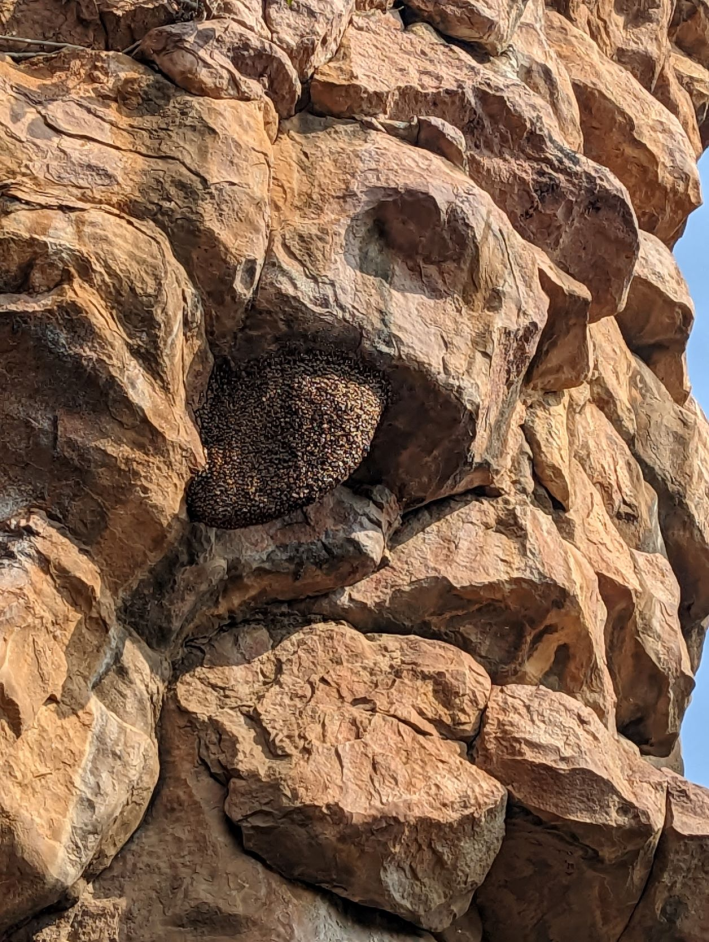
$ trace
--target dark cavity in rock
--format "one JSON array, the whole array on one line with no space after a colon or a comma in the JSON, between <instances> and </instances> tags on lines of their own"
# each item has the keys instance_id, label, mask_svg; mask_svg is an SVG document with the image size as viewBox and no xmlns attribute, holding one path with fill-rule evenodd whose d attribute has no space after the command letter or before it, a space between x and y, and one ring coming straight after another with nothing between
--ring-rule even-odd
<instances>
[{"instance_id":1,"label":"dark cavity in rock","mask_svg":"<svg viewBox=\"0 0 709 942\"><path fill-rule=\"evenodd\" d=\"M233 368L228 364L219 364L212 373L205 403L197 413L202 442L207 454L207 467L191 481L186 498L191 519L215 527L235 529L267 522L310 504L347 479L366 455L386 404L388 389L386 380L378 372L351 355L335 350L305 351L288 347Z\"/></svg>"}]
</instances>

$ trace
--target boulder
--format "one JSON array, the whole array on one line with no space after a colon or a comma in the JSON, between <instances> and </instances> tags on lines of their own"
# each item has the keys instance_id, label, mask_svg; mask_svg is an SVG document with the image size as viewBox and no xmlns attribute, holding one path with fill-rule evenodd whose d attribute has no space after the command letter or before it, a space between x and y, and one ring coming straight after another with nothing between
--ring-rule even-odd
<instances>
[{"instance_id":1,"label":"boulder","mask_svg":"<svg viewBox=\"0 0 709 942\"><path fill-rule=\"evenodd\" d=\"M126 215L127 223L150 220L168 236L173 254L197 286L205 307L207 331L215 351L229 349L244 310L252 296L263 261L268 235L271 142L264 123L273 109L262 102L218 101L191 96L146 67L124 56L69 49L47 58L33 59L20 68L4 58L0 65L0 174L13 183L12 194L37 206L104 209L113 216ZM65 153L60 166L53 167L58 147Z\"/></svg>"},{"instance_id":2,"label":"boulder","mask_svg":"<svg viewBox=\"0 0 709 942\"><path fill-rule=\"evenodd\" d=\"M671 53L672 66L679 82L687 92L694 108L702 149L706 148L709 143L709 70L700 65L674 47Z\"/></svg>"},{"instance_id":3,"label":"boulder","mask_svg":"<svg viewBox=\"0 0 709 942\"><path fill-rule=\"evenodd\" d=\"M142 581L124 603L123 616L155 648L175 652L188 636L207 637L229 618L243 619L250 611L270 604L320 595L357 582L376 571L384 557L390 533L398 522L398 505L390 493L383 487L372 488L368 494L357 494L341 486L320 501L271 523L232 532L194 524L185 536Z\"/></svg>"},{"instance_id":4,"label":"boulder","mask_svg":"<svg viewBox=\"0 0 709 942\"><path fill-rule=\"evenodd\" d=\"M699 664L709 610L709 426L700 408L691 397L683 407L674 402L664 386L644 363L631 355L624 344L617 324L610 320L593 326L596 363L591 388L594 401L626 439L647 481L657 493L660 523L668 557L682 590L680 618L694 669Z\"/></svg>"},{"instance_id":5,"label":"boulder","mask_svg":"<svg viewBox=\"0 0 709 942\"><path fill-rule=\"evenodd\" d=\"M142 827L114 861L80 896L75 905L66 911L40 915L9 937L8 942L109 942L144 938L198 940L207 942L255 942L433 942L431 936L397 920L296 883L291 884L245 851L223 811L226 788L210 774L200 757L196 717L179 709L173 696L166 703L161 724L161 780Z\"/></svg>"},{"instance_id":6,"label":"boulder","mask_svg":"<svg viewBox=\"0 0 709 942\"><path fill-rule=\"evenodd\" d=\"M162 233L150 221L132 220L101 208L78 208L69 212L32 193L22 198L6 199L0 219L0 289L3 293L0 341L4 353L0 405L3 462L0 471L0 520L37 506L64 524L90 549L110 588L121 591L161 557L186 524L180 512L185 485L203 459L198 434L186 410L204 385L207 362L200 301Z\"/></svg>"},{"instance_id":7,"label":"boulder","mask_svg":"<svg viewBox=\"0 0 709 942\"><path fill-rule=\"evenodd\" d=\"M693 784L671 773L666 773L667 795L667 817L648 882L628 926L620 938L620 942L645 942L650 938L655 942L693 942L704 937L709 919L709 896L706 889L709 881L709 790Z\"/></svg>"},{"instance_id":8,"label":"boulder","mask_svg":"<svg viewBox=\"0 0 709 942\"><path fill-rule=\"evenodd\" d=\"M705 0L680 0L675 6L670 29L670 36L674 44L684 53L704 68L709 68L709 3Z\"/></svg>"},{"instance_id":9,"label":"boulder","mask_svg":"<svg viewBox=\"0 0 709 942\"><path fill-rule=\"evenodd\" d=\"M590 38L553 11L548 11L546 27L547 35L568 70L579 106L586 155L611 170L628 189L641 227L671 247L681 234L687 217L701 202L700 183L693 150L679 122L629 75L626 70L605 58Z\"/></svg>"},{"instance_id":10,"label":"boulder","mask_svg":"<svg viewBox=\"0 0 709 942\"><path fill-rule=\"evenodd\" d=\"M330 617L343 618L364 632L416 633L451 643L470 653L488 672L495 683L542 684L580 698L609 723L614 721L615 699L606 667L603 636L605 613L594 574L583 557L560 537L552 519L525 499L510 496L496 499L457 498L411 514L393 538L388 565L356 585L302 606Z\"/></svg>"},{"instance_id":11,"label":"boulder","mask_svg":"<svg viewBox=\"0 0 709 942\"><path fill-rule=\"evenodd\" d=\"M284 118L294 114L301 89L297 74L286 54L272 42L226 18L198 22L189 22L157 28L143 38L136 56L153 62L177 85L194 95L218 99L235 99L243 101L259 101L265 97L272 101L279 116Z\"/></svg>"},{"instance_id":12,"label":"boulder","mask_svg":"<svg viewBox=\"0 0 709 942\"><path fill-rule=\"evenodd\" d=\"M84 874L92 876L104 869L140 823L158 777L158 756L155 732L166 668L135 636L118 626L111 601L97 569L62 532L36 515L6 524L1 535L0 593L5 605L0 621L0 855L0 878L4 887L0 905L0 932L56 902Z\"/></svg>"},{"instance_id":13,"label":"boulder","mask_svg":"<svg viewBox=\"0 0 709 942\"><path fill-rule=\"evenodd\" d=\"M694 320L694 308L687 285L672 253L657 238L642 231L640 253L625 307L616 317L627 346L648 365L679 405L684 405L690 392L685 353L687 343Z\"/></svg>"},{"instance_id":14,"label":"boulder","mask_svg":"<svg viewBox=\"0 0 709 942\"><path fill-rule=\"evenodd\" d=\"M367 456L353 480L359 484L385 484L404 508L491 482L498 473L525 374L535 353L550 303L539 281L537 251L520 239L490 199L448 161L354 122L339 122L302 115L285 125L276 147L272 235L256 301L238 337L235 355L241 363L285 345L331 346L366 359L390 383L389 401Z\"/></svg>"},{"instance_id":15,"label":"boulder","mask_svg":"<svg viewBox=\"0 0 709 942\"><path fill-rule=\"evenodd\" d=\"M665 788L661 773L655 772L609 733L589 709L564 695L542 688L511 686L494 689L474 752L474 762L509 788L509 802L506 833L502 848L476 899L483 923L484 938L502 942L537 939L602 942L619 937L640 899L651 869L665 814Z\"/></svg>"},{"instance_id":16,"label":"boulder","mask_svg":"<svg viewBox=\"0 0 709 942\"><path fill-rule=\"evenodd\" d=\"M622 306L637 252L636 220L626 190L610 172L568 148L551 107L516 77L479 63L468 51L439 42L423 31L405 30L395 15L391 14L354 18L335 57L316 72L311 87L312 102L317 111L339 117L366 115L402 120L417 114L435 115L458 127L466 137L470 177L490 194L522 237L543 249L557 265L592 291L592 318L615 314Z\"/></svg>"},{"instance_id":17,"label":"boulder","mask_svg":"<svg viewBox=\"0 0 709 942\"><path fill-rule=\"evenodd\" d=\"M286 876L322 886L353 901L395 913L424 928L441 930L465 912L497 853L503 836L505 790L493 779L471 766L465 755L465 745L475 737L491 686L487 675L468 655L450 646L413 637L365 636L344 624L326 623L299 630L243 665L198 668L180 678L176 692L180 708L193 717L200 731L200 752L215 776L229 785L225 811L238 826L246 847Z\"/></svg>"},{"instance_id":18,"label":"boulder","mask_svg":"<svg viewBox=\"0 0 709 942\"><path fill-rule=\"evenodd\" d=\"M497 55L509 46L528 0L407 0L407 6L425 21L430 23L441 32L455 38L480 44L493 55Z\"/></svg>"}]
</instances>

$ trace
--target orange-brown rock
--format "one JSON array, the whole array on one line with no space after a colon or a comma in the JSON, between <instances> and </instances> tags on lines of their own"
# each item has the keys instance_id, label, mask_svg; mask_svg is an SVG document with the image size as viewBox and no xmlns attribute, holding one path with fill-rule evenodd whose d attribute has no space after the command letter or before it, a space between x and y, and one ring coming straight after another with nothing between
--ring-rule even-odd
<instances>
[{"instance_id":1,"label":"orange-brown rock","mask_svg":"<svg viewBox=\"0 0 709 942\"><path fill-rule=\"evenodd\" d=\"M1 533L0 589L4 606L0 621L0 780L0 879L4 888L0 904L0 932L58 900L85 873L97 873L109 863L140 822L158 777L158 753L154 734L164 679L164 665L131 634L117 624L111 600L96 568L62 532L37 515L6 522Z\"/></svg>"},{"instance_id":2,"label":"orange-brown rock","mask_svg":"<svg viewBox=\"0 0 709 942\"><path fill-rule=\"evenodd\" d=\"M161 780L144 822L128 846L81 896L77 904L65 912L42 915L11 935L9 942L128 942L134 939L198 939L202 942L223 942L226 933L233 942L431 942L431 936L397 920L284 879L245 851L223 811L226 787L209 774L199 754L199 738L194 717L180 710L171 696L166 704L161 723Z\"/></svg>"},{"instance_id":3,"label":"orange-brown rock","mask_svg":"<svg viewBox=\"0 0 709 942\"><path fill-rule=\"evenodd\" d=\"M488 482L501 460L522 382L546 319L549 300L540 283L536 252L521 240L489 198L450 163L421 148L406 146L388 135L353 124L305 117L285 126L276 151L272 234L255 305L239 336L237 355L247 359L281 342L308 339L360 350L389 379L392 395L357 480L385 484L402 505L414 505Z\"/></svg>"},{"instance_id":4,"label":"orange-brown rock","mask_svg":"<svg viewBox=\"0 0 709 942\"><path fill-rule=\"evenodd\" d=\"M510 44L520 19L524 12L527 0L408 0L407 5L424 20L430 23L443 33L456 38L478 43L496 56Z\"/></svg>"},{"instance_id":5,"label":"orange-brown rock","mask_svg":"<svg viewBox=\"0 0 709 942\"><path fill-rule=\"evenodd\" d=\"M0 173L14 184L13 194L38 206L102 207L133 220L150 220L167 235L173 252L199 290L206 308L207 328L216 349L229 346L258 279L267 240L271 145L264 124L264 103L214 100L192 97L130 58L70 50L19 68L5 59L0 64ZM47 172L58 149L65 155L62 161Z\"/></svg>"},{"instance_id":6,"label":"orange-brown rock","mask_svg":"<svg viewBox=\"0 0 709 942\"><path fill-rule=\"evenodd\" d=\"M547 34L569 72L579 106L585 155L612 170L628 189L641 227L671 246L681 234L686 218L701 202L699 177L692 148L678 121L631 77L626 71L605 58L591 39L553 11L548 11L546 23ZM640 113L643 121L636 120Z\"/></svg>"},{"instance_id":7,"label":"orange-brown rock","mask_svg":"<svg viewBox=\"0 0 709 942\"><path fill-rule=\"evenodd\" d=\"M403 0L0 0L0 939L13 942L707 942L708 792L684 780L680 732L709 620L709 427L689 389L684 360L693 306L670 250L700 198L695 159L709 138L708 0Z\"/></svg>"},{"instance_id":8,"label":"orange-brown rock","mask_svg":"<svg viewBox=\"0 0 709 942\"><path fill-rule=\"evenodd\" d=\"M398 522L398 504L384 487L376 487L365 496L341 486L317 503L272 523L230 532L199 525L191 527L187 538L177 543L155 572L148 575L124 603L126 617L152 646L169 650L190 634L205 636L216 630L227 616L243 618L246 613L266 604L316 596L359 581L379 568L387 549L388 538ZM161 586L158 594L155 590L156 581Z\"/></svg>"},{"instance_id":9,"label":"orange-brown rock","mask_svg":"<svg viewBox=\"0 0 709 942\"><path fill-rule=\"evenodd\" d=\"M709 143L709 71L698 63L673 47L671 55L672 65L678 80L682 86L686 90L693 105L702 147L706 148Z\"/></svg>"},{"instance_id":10,"label":"orange-brown rock","mask_svg":"<svg viewBox=\"0 0 709 942\"><path fill-rule=\"evenodd\" d=\"M494 500L460 498L414 513L394 537L388 566L363 581L314 603L316 610L332 617L341 617L365 632L414 632L451 643L470 653L485 667L495 683L540 683L580 698L608 722L614 715L615 699L606 667L603 632L605 613L595 578L586 560L560 537L551 518L525 501L501 498Z\"/></svg>"},{"instance_id":11,"label":"orange-brown rock","mask_svg":"<svg viewBox=\"0 0 709 942\"><path fill-rule=\"evenodd\" d=\"M668 556L682 591L680 618L694 668L698 665L709 613L709 590L707 580L709 569L709 481L709 426L699 406L690 398L683 408L678 405L648 367L632 356L624 345L617 324L609 320L593 327L596 364L591 387L594 400L627 441L647 480L657 493L659 505L659 518Z\"/></svg>"},{"instance_id":12,"label":"orange-brown rock","mask_svg":"<svg viewBox=\"0 0 709 942\"><path fill-rule=\"evenodd\" d=\"M200 301L165 237L151 222L118 217L109 210L78 207L67 213L50 196L24 191L15 183L15 199L5 199L5 213L0 220L0 259L3 294L0 334L3 357L0 404L3 461L0 470L2 516L12 516L36 506L62 522L91 550L109 585L120 589L159 559L184 525L180 510L186 483L203 458L199 440L186 409L204 381L203 317ZM85 152L85 142L74 144Z\"/></svg>"},{"instance_id":13,"label":"orange-brown rock","mask_svg":"<svg viewBox=\"0 0 709 942\"><path fill-rule=\"evenodd\" d=\"M180 708L194 717L200 731L200 752L214 775L229 785L225 811L238 826L246 847L286 876L326 887L349 899L401 915L424 928L442 930L467 909L472 893L484 878L501 844L506 795L499 783L470 765L460 745L474 738L491 687L486 673L468 656L453 647L412 637L365 636L343 624L322 624L298 631L244 665L199 668L181 678L176 691Z\"/></svg>"},{"instance_id":14,"label":"orange-brown rock","mask_svg":"<svg viewBox=\"0 0 709 942\"><path fill-rule=\"evenodd\" d=\"M153 30L144 37L136 55L153 62L178 86L195 95L217 99L235 99L243 101L258 101L266 97L272 102L281 118L293 115L301 90L298 77L288 57L278 46L254 32L239 25L230 19L222 18L197 23L191 22L167 26Z\"/></svg>"},{"instance_id":15,"label":"orange-brown rock","mask_svg":"<svg viewBox=\"0 0 709 942\"><path fill-rule=\"evenodd\" d=\"M651 870L665 815L665 788L661 777L605 730L592 711L563 695L541 688L512 686L494 689L474 753L475 764L505 784L509 792L507 828L502 848L476 899L482 918L485 938L513 942L523 939L577 939L581 942L600 942L620 936L640 899Z\"/></svg>"},{"instance_id":16,"label":"orange-brown rock","mask_svg":"<svg viewBox=\"0 0 709 942\"><path fill-rule=\"evenodd\" d=\"M617 316L618 323L629 349L645 361L679 405L685 404L690 392L685 353L686 345L694 319L694 309L687 285L673 256L661 242L650 234L642 232L641 237L641 249L625 307Z\"/></svg>"},{"instance_id":17,"label":"orange-brown rock","mask_svg":"<svg viewBox=\"0 0 709 942\"><path fill-rule=\"evenodd\" d=\"M406 30L393 14L354 18L335 57L317 72L311 86L312 102L319 111L342 117L364 114L398 119L417 114L438 115L461 129L467 138L469 174L507 214L514 227L526 239L544 249L559 266L591 289L594 317L615 313L624 303L625 293L637 252L636 221L625 190L611 174L568 148L550 107L518 79L485 67L463 49L452 47L418 31ZM515 153L514 161L506 159L507 147Z\"/></svg>"},{"instance_id":18,"label":"orange-brown rock","mask_svg":"<svg viewBox=\"0 0 709 942\"><path fill-rule=\"evenodd\" d=\"M709 791L672 774L666 774L667 796L667 812L665 824L647 885L627 927L621 936L621 942L645 942L649 938L662 942L692 942L705 934L709 918L709 896L706 891L709 880Z\"/></svg>"}]
</instances>

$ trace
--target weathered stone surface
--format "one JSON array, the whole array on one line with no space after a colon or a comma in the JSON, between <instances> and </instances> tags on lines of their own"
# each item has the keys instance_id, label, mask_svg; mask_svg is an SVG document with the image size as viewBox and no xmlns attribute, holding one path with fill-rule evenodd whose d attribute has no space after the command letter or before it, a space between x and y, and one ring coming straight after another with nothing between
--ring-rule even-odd
<instances>
[{"instance_id":1,"label":"weathered stone surface","mask_svg":"<svg viewBox=\"0 0 709 942\"><path fill-rule=\"evenodd\" d=\"M694 309L687 285L673 256L660 241L647 233L641 233L641 249L625 307L617 318L623 336L630 349L645 361L679 405L685 404L690 392L685 355L686 345L694 319Z\"/></svg>"},{"instance_id":2,"label":"weathered stone surface","mask_svg":"<svg viewBox=\"0 0 709 942\"><path fill-rule=\"evenodd\" d=\"M528 0L514 36L514 43L511 48L516 74L531 90L547 102L554 114L565 142L573 151L583 152L583 143L578 106L568 72L548 40L545 31L545 0ZM498 63L501 58L494 58L491 63Z\"/></svg>"},{"instance_id":3,"label":"weathered stone surface","mask_svg":"<svg viewBox=\"0 0 709 942\"><path fill-rule=\"evenodd\" d=\"M671 53L672 65L678 80L689 96L694 108L702 147L706 148L709 143L709 71L683 54L678 50L673 48Z\"/></svg>"},{"instance_id":4,"label":"weathered stone surface","mask_svg":"<svg viewBox=\"0 0 709 942\"><path fill-rule=\"evenodd\" d=\"M561 694L541 688L512 686L494 689L474 754L475 764L503 782L510 792L506 839L492 869L476 898L483 922L484 937L501 942L538 939L577 939L581 942L601 942L618 937L632 915L650 873L665 814L665 791L661 776L616 741L589 709Z\"/></svg>"},{"instance_id":5,"label":"weathered stone surface","mask_svg":"<svg viewBox=\"0 0 709 942\"><path fill-rule=\"evenodd\" d=\"M179 16L194 15L181 0L94 0L68 4L61 0L1 0L0 5L0 29L3 34L46 40L71 43L92 48L122 50L139 40L151 29L174 22ZM23 51L28 47L18 44L14 47Z\"/></svg>"},{"instance_id":6,"label":"weathered stone surface","mask_svg":"<svg viewBox=\"0 0 709 942\"><path fill-rule=\"evenodd\" d=\"M172 650L189 634L207 636L229 617L243 618L248 610L271 603L319 595L359 581L377 570L385 554L388 537L398 521L398 503L384 487L373 488L366 497L341 486L317 503L275 522L238 531L224 531L202 526L191 527L188 538L177 544L154 573L149 574L125 603L125 616L154 648Z\"/></svg>"},{"instance_id":7,"label":"weathered stone surface","mask_svg":"<svg viewBox=\"0 0 709 942\"><path fill-rule=\"evenodd\" d=\"M443 33L456 38L478 43L496 56L508 46L514 35L517 26L526 6L527 0L407 0L407 6Z\"/></svg>"},{"instance_id":8,"label":"weathered stone surface","mask_svg":"<svg viewBox=\"0 0 709 942\"><path fill-rule=\"evenodd\" d=\"M407 120L413 114L437 115L459 128L466 135L470 175L507 214L514 227L526 239L544 249L559 266L591 289L593 317L615 314L624 303L625 293L637 252L636 220L624 188L603 168L568 149L550 107L518 79L487 68L462 49L439 43L421 31L404 30L400 20L391 15L354 18L335 57L315 74L311 88L312 102L319 111L343 118L363 114Z\"/></svg>"},{"instance_id":9,"label":"weathered stone surface","mask_svg":"<svg viewBox=\"0 0 709 942\"><path fill-rule=\"evenodd\" d=\"M356 5L354 0L288 0L267 0L264 4L264 18L273 40L289 56L301 79L309 78L317 67L328 61L336 51Z\"/></svg>"},{"instance_id":10,"label":"weathered stone surface","mask_svg":"<svg viewBox=\"0 0 709 942\"><path fill-rule=\"evenodd\" d=\"M671 25L670 36L677 47L705 68L709 68L709 4L704 0L679 0L675 6Z\"/></svg>"},{"instance_id":11,"label":"weathered stone surface","mask_svg":"<svg viewBox=\"0 0 709 942\"><path fill-rule=\"evenodd\" d=\"M203 942L223 942L225 937L236 942L432 942L431 936L395 920L281 878L245 851L223 812L226 788L211 776L199 755L199 740L194 717L180 710L172 697L166 703L161 724L161 781L143 825L129 844L68 912L41 916L10 937L10 942L134 942L139 939L199 940Z\"/></svg>"},{"instance_id":12,"label":"weathered stone surface","mask_svg":"<svg viewBox=\"0 0 709 942\"><path fill-rule=\"evenodd\" d=\"M569 72L579 106L585 154L611 170L628 189L641 227L671 246L680 235L687 217L701 202L699 177L691 146L678 121L647 92L622 68L605 59L591 39L553 11L548 11L546 25L547 34Z\"/></svg>"},{"instance_id":13,"label":"weathered stone surface","mask_svg":"<svg viewBox=\"0 0 709 942\"><path fill-rule=\"evenodd\" d=\"M266 97L271 100L280 116L287 117L294 113L301 89L297 74L285 53L270 41L228 19L214 19L198 23L192 22L167 26L153 30L144 37L136 55L154 62L178 86L195 95L218 99L232 98L244 101L258 101Z\"/></svg>"},{"instance_id":14,"label":"weathered stone surface","mask_svg":"<svg viewBox=\"0 0 709 942\"><path fill-rule=\"evenodd\" d=\"M641 361L632 357L622 341L617 324L609 320L593 326L596 364L591 388L594 400L627 441L647 480L657 493L659 504L659 517L668 556L682 591L680 618L693 666L698 665L709 613L709 480L709 426L699 406L690 398L684 407L677 406L661 383Z\"/></svg>"},{"instance_id":15,"label":"weathered stone surface","mask_svg":"<svg viewBox=\"0 0 709 942\"><path fill-rule=\"evenodd\" d=\"M105 867L139 824L158 776L158 760L154 729L162 693L163 667L135 638L117 625L111 602L96 568L61 531L35 516L4 524L0 584L4 607L0 622L0 811L0 878L4 887L0 905L0 931L53 903L86 871L96 873Z\"/></svg>"},{"instance_id":16,"label":"weathered stone surface","mask_svg":"<svg viewBox=\"0 0 709 942\"><path fill-rule=\"evenodd\" d=\"M273 231L255 305L238 338L237 355L245 360L288 341L329 343L361 354L391 382L389 402L357 481L385 484L403 505L413 505L489 482L501 460L520 388L546 319L549 300L540 285L536 252L521 240L485 194L441 158L355 124L303 117L288 125L276 148Z\"/></svg>"},{"instance_id":17,"label":"weathered stone surface","mask_svg":"<svg viewBox=\"0 0 709 942\"><path fill-rule=\"evenodd\" d=\"M310 605L323 614L344 619L364 631L413 632L446 641L467 651L486 668L495 683L541 683L581 699L608 721L615 713L615 700L605 663L603 632L605 613L594 575L584 558L561 539L551 519L527 502L513 499L481 500L461 498L414 513L394 537L389 565L361 582Z\"/></svg>"},{"instance_id":18,"label":"weathered stone surface","mask_svg":"<svg viewBox=\"0 0 709 942\"><path fill-rule=\"evenodd\" d=\"M203 322L200 301L162 234L151 222L125 219L103 209L61 210L49 196L18 198L6 199L0 223L0 288L2 295L0 342L3 352L0 405L3 462L0 471L0 519L38 506L65 524L92 551L110 586L121 588L159 558L184 525L180 512L185 484L202 459L202 448L185 408L204 382Z\"/></svg>"},{"instance_id":19,"label":"weathered stone surface","mask_svg":"<svg viewBox=\"0 0 709 942\"><path fill-rule=\"evenodd\" d=\"M205 305L208 332L216 348L229 347L245 306L250 299L260 271L267 241L271 145L264 126L264 105L260 102L219 101L191 97L148 69L125 57L69 50L19 69L6 60L0 63L0 174L14 183L13 193L38 205L105 208L137 220L149 219L167 234L175 256L199 288ZM55 163L54 156L61 151L64 159Z\"/></svg>"},{"instance_id":20,"label":"weathered stone surface","mask_svg":"<svg viewBox=\"0 0 709 942\"><path fill-rule=\"evenodd\" d=\"M488 676L470 657L449 646L416 638L366 637L344 624L324 624L301 630L249 663L233 667L200 668L182 677L176 690L181 709L195 715L200 729L201 752L213 773L230 785L225 810L240 829L245 845L287 876L324 886L352 900L399 914L426 928L443 929L464 912L495 857L502 840L505 794L499 784L470 765L458 744L469 742L477 731L490 688Z\"/></svg>"},{"instance_id":21,"label":"weathered stone surface","mask_svg":"<svg viewBox=\"0 0 709 942\"><path fill-rule=\"evenodd\" d=\"M621 942L646 942L650 939L660 942L691 942L704 937L709 919L709 895L706 890L709 883L709 791L668 772L666 779L668 800L666 820L648 883L627 928L621 937Z\"/></svg>"},{"instance_id":22,"label":"weathered stone surface","mask_svg":"<svg viewBox=\"0 0 709 942\"><path fill-rule=\"evenodd\" d=\"M698 122L698 118L691 95L680 81L676 72L673 58L668 56L659 75L653 91L654 97L666 107L678 120L688 138L692 151L696 158L700 157L704 149Z\"/></svg>"},{"instance_id":23,"label":"weathered stone surface","mask_svg":"<svg viewBox=\"0 0 709 942\"><path fill-rule=\"evenodd\" d=\"M0 72L0 881L0 936L9 942L695 942L707 936L707 793L683 781L679 733L709 617L709 435L684 373L692 306L670 251L699 195L694 161L709 134L707 0L548 0L412 0L0 0ZM65 50L22 43L21 36L79 44ZM168 710L158 717L169 673Z\"/></svg>"},{"instance_id":24,"label":"weathered stone surface","mask_svg":"<svg viewBox=\"0 0 709 942\"><path fill-rule=\"evenodd\" d=\"M549 4L592 38L603 54L628 70L642 87L652 92L655 88L669 49L668 30L672 15L673 3L669 0L655 0L640 7L636 4L627 0L597 0L593 3L587 3L583 0L556 0Z\"/></svg>"}]
</instances>

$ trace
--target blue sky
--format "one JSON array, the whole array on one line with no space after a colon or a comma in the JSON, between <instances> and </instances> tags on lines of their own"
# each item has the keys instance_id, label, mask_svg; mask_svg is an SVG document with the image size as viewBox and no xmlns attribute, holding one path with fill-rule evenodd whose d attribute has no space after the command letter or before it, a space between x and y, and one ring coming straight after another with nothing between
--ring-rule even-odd
<instances>
[{"instance_id":1,"label":"blue sky","mask_svg":"<svg viewBox=\"0 0 709 942\"><path fill-rule=\"evenodd\" d=\"M695 397L709 415L709 372L707 368L709 349L709 151L700 162L704 191L708 202L690 217L685 234L675 248L675 255L689 284L696 308L696 320L689 346L689 369ZM709 751L707 747L707 727L709 723L709 646L697 676L697 687L685 719L682 734L687 778L709 787Z\"/></svg>"}]
</instances>

